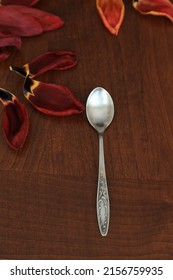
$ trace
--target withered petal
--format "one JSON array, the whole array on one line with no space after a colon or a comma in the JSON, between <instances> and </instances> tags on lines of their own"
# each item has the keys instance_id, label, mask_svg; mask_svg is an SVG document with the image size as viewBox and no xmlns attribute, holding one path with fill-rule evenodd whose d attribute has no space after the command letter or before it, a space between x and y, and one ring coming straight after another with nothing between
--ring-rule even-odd
<instances>
[{"instance_id":1,"label":"withered petal","mask_svg":"<svg viewBox=\"0 0 173 280\"><path fill-rule=\"evenodd\" d=\"M14 34L17 36L32 36L40 34L44 31L47 31L56 29L61 27L64 23L59 17L51 14L50 13L33 8L20 5L13 5L3 6L4 5L0 6L0 31L3 32L7 33Z\"/></svg>"},{"instance_id":2,"label":"withered petal","mask_svg":"<svg viewBox=\"0 0 173 280\"><path fill-rule=\"evenodd\" d=\"M50 51L42 54L36 57L28 63L21 67L22 68L10 66L10 70L14 71L25 77L27 74L31 77L35 77L48 71L49 70L65 70L73 67L77 64L78 60L77 56L74 52L68 51Z\"/></svg>"},{"instance_id":3,"label":"withered petal","mask_svg":"<svg viewBox=\"0 0 173 280\"><path fill-rule=\"evenodd\" d=\"M0 32L0 61L6 60L10 55L11 54L11 50L10 50L6 47L10 47L12 46L18 48L16 49L20 49L21 47L21 38L19 36L15 36L15 35L2 32Z\"/></svg>"},{"instance_id":4,"label":"withered petal","mask_svg":"<svg viewBox=\"0 0 173 280\"><path fill-rule=\"evenodd\" d=\"M149 14L159 16L164 16L171 20L173 23L173 3L172 3L168 0L133 0L133 4L134 8L142 14Z\"/></svg>"},{"instance_id":5,"label":"withered petal","mask_svg":"<svg viewBox=\"0 0 173 280\"><path fill-rule=\"evenodd\" d=\"M29 128L29 118L28 113L24 105L19 102L16 96L9 92L1 88L0 89L0 100L4 106L4 113L2 123L2 128L4 136L8 145L14 149L17 150L23 147L27 137Z\"/></svg>"},{"instance_id":6,"label":"withered petal","mask_svg":"<svg viewBox=\"0 0 173 280\"><path fill-rule=\"evenodd\" d=\"M14 34L17 36L32 36L40 34L44 31L41 25L37 19L30 15L23 14L20 10L21 9L19 8L23 6L16 6L11 5L9 6L0 6L0 31L6 33Z\"/></svg>"},{"instance_id":7,"label":"withered petal","mask_svg":"<svg viewBox=\"0 0 173 280\"><path fill-rule=\"evenodd\" d=\"M13 46L14 46L19 49L21 48L21 38L18 36L16 36L12 34L8 34L1 32L0 33L0 47Z\"/></svg>"},{"instance_id":8,"label":"withered petal","mask_svg":"<svg viewBox=\"0 0 173 280\"><path fill-rule=\"evenodd\" d=\"M124 0L96 0L96 6L99 14L106 28L114 35L118 35L119 30L123 21L125 12L125 7L123 1Z\"/></svg>"},{"instance_id":9,"label":"withered petal","mask_svg":"<svg viewBox=\"0 0 173 280\"><path fill-rule=\"evenodd\" d=\"M28 7L20 5L14 5L10 7L19 7L20 12L24 15L29 16L31 16L38 20L38 21L41 25L43 29L43 31L48 31L56 29L61 27L64 25L64 21L58 16L56 16L52 14L42 10L30 7Z\"/></svg>"},{"instance_id":10,"label":"withered petal","mask_svg":"<svg viewBox=\"0 0 173 280\"><path fill-rule=\"evenodd\" d=\"M11 54L12 53L8 50L7 49L6 47L2 47L1 49L0 47L0 61L3 61L7 59Z\"/></svg>"},{"instance_id":11,"label":"withered petal","mask_svg":"<svg viewBox=\"0 0 173 280\"><path fill-rule=\"evenodd\" d=\"M27 76L25 80L24 89L23 91L25 96L36 109L45 114L56 116L62 116L74 114L78 114L84 111L84 107L80 102L72 93L69 88L66 87L62 85L58 85L45 83L41 82L31 79Z\"/></svg>"}]
</instances>

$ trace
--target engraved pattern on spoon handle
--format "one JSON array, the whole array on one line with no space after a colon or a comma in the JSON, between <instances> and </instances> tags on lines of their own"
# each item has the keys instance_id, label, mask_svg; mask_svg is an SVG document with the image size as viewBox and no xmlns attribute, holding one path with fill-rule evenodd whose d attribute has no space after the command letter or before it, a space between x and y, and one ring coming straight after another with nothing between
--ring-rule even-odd
<instances>
[{"instance_id":1,"label":"engraved pattern on spoon handle","mask_svg":"<svg viewBox=\"0 0 173 280\"><path fill-rule=\"evenodd\" d=\"M98 223L101 235L104 236L106 236L108 232L110 216L110 207L108 190L106 176L105 166L104 155L103 136L102 134L99 134L99 170L98 179L97 198L97 215Z\"/></svg>"}]
</instances>

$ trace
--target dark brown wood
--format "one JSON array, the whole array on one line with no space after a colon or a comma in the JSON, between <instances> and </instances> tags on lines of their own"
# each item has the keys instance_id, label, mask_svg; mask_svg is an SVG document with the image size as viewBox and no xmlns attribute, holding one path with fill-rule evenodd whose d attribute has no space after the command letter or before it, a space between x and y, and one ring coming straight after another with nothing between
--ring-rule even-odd
<instances>
[{"instance_id":1,"label":"dark brown wood","mask_svg":"<svg viewBox=\"0 0 173 280\"><path fill-rule=\"evenodd\" d=\"M104 27L97 12L94 1L76 0L51 1L41 0L37 7L59 15L65 20L65 26L59 30L50 32L31 38L24 38L21 51L14 51L11 57L0 65L1 86L13 92L28 108L30 119L30 133L24 148L18 152L11 150L6 144L1 131L0 146L0 259L7 259L173 259L173 84L172 80L173 68L173 25L168 19L161 17L143 16L133 9L130 1L126 1L126 15L118 37L112 36ZM67 85L81 102L85 103L88 95L95 86L105 87L113 97L116 112L114 121L106 133L104 138L107 175L111 205L111 214L110 229L107 237L101 237L98 229L95 206L98 163L98 141L96 132L89 126L85 114L66 117L50 117L37 112L22 95L23 78L8 70L9 65L20 66L46 50L75 50L79 57L79 64L73 69L61 72L54 71L44 74L40 79L47 82ZM2 120L3 110L1 105L0 110L0 120Z\"/></svg>"}]
</instances>

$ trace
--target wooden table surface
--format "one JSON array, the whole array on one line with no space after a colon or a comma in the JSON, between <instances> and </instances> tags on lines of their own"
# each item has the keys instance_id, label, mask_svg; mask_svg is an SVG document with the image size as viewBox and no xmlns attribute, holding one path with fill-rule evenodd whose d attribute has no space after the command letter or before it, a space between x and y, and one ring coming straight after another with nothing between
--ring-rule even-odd
<instances>
[{"instance_id":1,"label":"wooden table surface","mask_svg":"<svg viewBox=\"0 0 173 280\"><path fill-rule=\"evenodd\" d=\"M104 28L96 9L94 0L75 0L51 1L42 0L36 7L53 13L62 17L66 21L63 28L30 38L24 38L21 51L14 50L12 56L0 65L1 87L13 92L28 109L30 120L30 129L27 141L23 149L17 152L8 147L1 132L0 137L0 259L173 259L173 79L173 25L168 19L161 17L143 16L133 9L130 1L126 1L126 15L118 37L112 35ZM78 53L79 63L75 68L60 72L54 71L41 75L40 80L51 83L64 84L69 87L80 101L85 105L88 95L93 88L101 86L108 90L114 101L116 113L114 120L104 136L106 165L111 207L111 217L108 237L101 237L98 229L95 204L96 196L98 161L98 138L96 133L88 123L85 113L66 117L50 117L36 111L27 101L22 94L23 78L9 71L9 65L20 66L47 50L72 50ZM3 115L3 106L0 106L0 122Z\"/></svg>"}]
</instances>

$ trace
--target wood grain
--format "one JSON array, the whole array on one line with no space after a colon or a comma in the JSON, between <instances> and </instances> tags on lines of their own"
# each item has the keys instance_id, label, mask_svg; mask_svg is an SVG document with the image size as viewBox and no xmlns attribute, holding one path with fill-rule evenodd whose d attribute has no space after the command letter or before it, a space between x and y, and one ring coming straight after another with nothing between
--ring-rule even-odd
<instances>
[{"instance_id":1,"label":"wood grain","mask_svg":"<svg viewBox=\"0 0 173 280\"><path fill-rule=\"evenodd\" d=\"M11 150L6 144L1 131L0 145L0 259L7 259L173 259L173 109L173 85L172 81L173 65L173 25L168 19L161 17L143 16L133 9L130 1L126 1L126 15L118 37L112 36L104 27L96 10L95 1L76 0L52 1L41 0L37 7L61 16L65 21L65 26L59 30L50 32L31 38L24 38L21 51L14 51L11 57L0 65L1 86L13 92L27 106L30 118L30 133L24 148L18 152ZM85 114L67 117L50 117L37 112L22 95L23 79L8 70L9 65L19 66L46 50L75 50L79 57L79 64L73 69L62 72L53 71L42 75L40 79L47 82L67 85L81 102L85 103L89 93L95 86L103 86L112 96L115 104L116 114L114 120L104 137L107 174L110 195L111 209L110 229L107 237L101 237L97 225L95 204L96 194L98 159L98 141L96 133L88 124ZM0 121L2 120L3 110L1 105L0 110Z\"/></svg>"}]
</instances>

